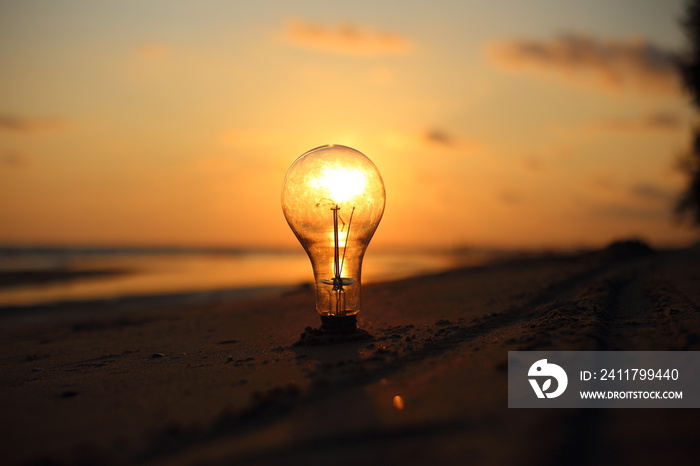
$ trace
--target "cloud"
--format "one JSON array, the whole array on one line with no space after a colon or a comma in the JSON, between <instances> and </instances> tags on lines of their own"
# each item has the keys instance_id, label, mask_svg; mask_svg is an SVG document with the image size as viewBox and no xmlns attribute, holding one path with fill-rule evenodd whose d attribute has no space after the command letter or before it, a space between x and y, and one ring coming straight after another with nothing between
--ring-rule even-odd
<instances>
[{"instance_id":1,"label":"cloud","mask_svg":"<svg viewBox=\"0 0 700 466\"><path fill-rule=\"evenodd\" d=\"M683 120L674 114L663 112L656 112L633 119L627 118L616 118L594 121L589 124L588 128L599 131L608 131L628 133L651 132L666 132L675 131L683 128Z\"/></svg>"},{"instance_id":2,"label":"cloud","mask_svg":"<svg viewBox=\"0 0 700 466\"><path fill-rule=\"evenodd\" d=\"M444 131L439 129L433 128L425 133L425 140L430 143L446 147L452 147L457 143L457 139L452 135Z\"/></svg>"},{"instance_id":3,"label":"cloud","mask_svg":"<svg viewBox=\"0 0 700 466\"><path fill-rule=\"evenodd\" d=\"M583 34L564 34L548 40L536 40L518 39L487 44L487 54L496 65L513 72L533 72L556 75L561 79L572 84L589 86L610 91L629 91L664 94L679 94L680 84L676 58L674 54L642 39L616 40L605 40Z\"/></svg>"},{"instance_id":4,"label":"cloud","mask_svg":"<svg viewBox=\"0 0 700 466\"><path fill-rule=\"evenodd\" d=\"M643 207L620 204L611 204L609 205L603 205L593 210L594 214L604 217L610 217L622 219L639 220L667 220L671 217L668 209L660 209L656 207Z\"/></svg>"},{"instance_id":5,"label":"cloud","mask_svg":"<svg viewBox=\"0 0 700 466\"><path fill-rule=\"evenodd\" d=\"M674 195L666 189L656 185L648 183L638 183L630 187L630 193L635 197L642 200L647 201L668 203L674 199Z\"/></svg>"},{"instance_id":6,"label":"cloud","mask_svg":"<svg viewBox=\"0 0 700 466\"><path fill-rule=\"evenodd\" d=\"M330 26L307 22L297 19L291 19L286 22L285 29L285 38L289 43L302 47L328 51L336 53L356 55L390 55L408 53L412 48L412 44L407 38L391 32L379 31L366 27L347 23Z\"/></svg>"},{"instance_id":7,"label":"cloud","mask_svg":"<svg viewBox=\"0 0 700 466\"><path fill-rule=\"evenodd\" d=\"M29 118L6 114L0 114L0 131L7 131L25 133L34 133L64 129L66 126L65 122L56 119L38 118Z\"/></svg>"},{"instance_id":8,"label":"cloud","mask_svg":"<svg viewBox=\"0 0 700 466\"><path fill-rule=\"evenodd\" d=\"M12 151L6 151L0 154L0 165L11 168L20 168L25 167L29 165L29 161L27 157L23 154L18 152Z\"/></svg>"}]
</instances>

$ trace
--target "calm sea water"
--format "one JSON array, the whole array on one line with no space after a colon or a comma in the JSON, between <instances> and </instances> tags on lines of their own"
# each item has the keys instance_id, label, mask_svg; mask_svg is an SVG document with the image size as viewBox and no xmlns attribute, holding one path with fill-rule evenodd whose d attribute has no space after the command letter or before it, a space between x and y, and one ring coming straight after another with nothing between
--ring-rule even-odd
<instances>
[{"instance_id":1,"label":"calm sea water","mask_svg":"<svg viewBox=\"0 0 700 466\"><path fill-rule=\"evenodd\" d=\"M312 282L312 270L304 251L169 249L79 248L36 248L0 247L0 306L23 306L54 302L112 298L130 296L167 294L221 290L266 288L292 286ZM448 251L374 251L370 249L366 255L363 267L363 283L383 281L437 272L461 265L476 265L493 259L496 253L483 251L460 252Z\"/></svg>"}]
</instances>

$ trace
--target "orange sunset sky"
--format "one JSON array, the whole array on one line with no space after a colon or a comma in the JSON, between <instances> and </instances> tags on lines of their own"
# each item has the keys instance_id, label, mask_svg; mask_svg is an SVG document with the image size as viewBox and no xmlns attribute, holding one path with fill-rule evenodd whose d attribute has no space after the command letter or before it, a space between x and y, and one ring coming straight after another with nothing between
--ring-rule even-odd
<instances>
[{"instance_id":1,"label":"orange sunset sky","mask_svg":"<svg viewBox=\"0 0 700 466\"><path fill-rule=\"evenodd\" d=\"M688 147L695 113L681 87L671 57L685 46L680 24L684 1L589 0L381 2L187 1L0 0L0 242L14 244L174 245L287 247L297 244L280 211L280 189L286 169L302 152L327 143L348 145L370 156L383 175L387 193L386 212L372 243L381 246L445 246L550 247L599 246L619 237L639 236L656 245L686 244L696 236L672 221L672 203L684 185L684 176L674 170L674 158Z\"/></svg>"}]
</instances>

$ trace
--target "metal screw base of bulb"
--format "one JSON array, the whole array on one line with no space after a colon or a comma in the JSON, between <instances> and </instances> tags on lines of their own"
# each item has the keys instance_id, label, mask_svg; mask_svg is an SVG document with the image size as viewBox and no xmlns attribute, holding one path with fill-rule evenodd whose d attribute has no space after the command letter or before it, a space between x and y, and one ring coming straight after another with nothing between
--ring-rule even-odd
<instances>
[{"instance_id":1,"label":"metal screw base of bulb","mask_svg":"<svg viewBox=\"0 0 700 466\"><path fill-rule=\"evenodd\" d=\"M347 334L355 332L357 329L357 316L355 315L340 316L326 315L322 315L321 318L322 325L321 326L321 330L326 333L339 334Z\"/></svg>"}]
</instances>

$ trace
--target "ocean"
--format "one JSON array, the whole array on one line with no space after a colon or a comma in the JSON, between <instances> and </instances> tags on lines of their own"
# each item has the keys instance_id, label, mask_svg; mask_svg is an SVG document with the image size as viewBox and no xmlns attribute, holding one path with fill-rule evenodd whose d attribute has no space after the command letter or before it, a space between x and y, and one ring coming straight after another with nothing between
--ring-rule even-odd
<instances>
[{"instance_id":1,"label":"ocean","mask_svg":"<svg viewBox=\"0 0 700 466\"><path fill-rule=\"evenodd\" d=\"M314 281L310 263L303 250L180 248L51 247L30 247L0 246L0 307L32 306L59 302L204 292L208 291L270 289L297 286ZM493 251L460 250L418 251L376 251L369 248L363 264L363 283L385 281L438 272L459 266L487 263L499 254Z\"/></svg>"}]
</instances>

